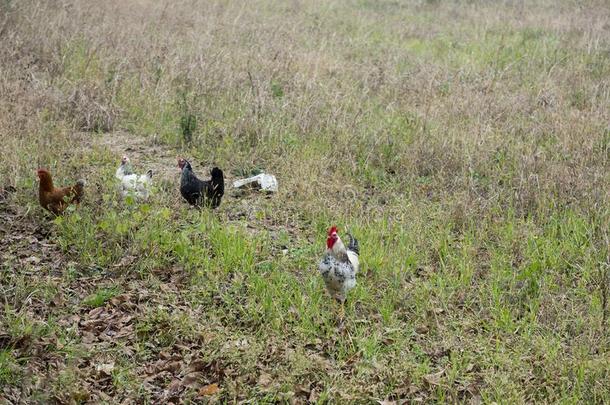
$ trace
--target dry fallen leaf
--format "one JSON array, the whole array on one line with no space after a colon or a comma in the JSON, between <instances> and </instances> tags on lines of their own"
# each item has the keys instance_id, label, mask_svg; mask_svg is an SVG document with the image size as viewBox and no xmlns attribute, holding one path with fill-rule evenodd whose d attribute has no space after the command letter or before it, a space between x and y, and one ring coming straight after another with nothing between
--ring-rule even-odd
<instances>
[{"instance_id":1,"label":"dry fallen leaf","mask_svg":"<svg viewBox=\"0 0 610 405\"><path fill-rule=\"evenodd\" d=\"M303 396L308 397L311 392L310 385L311 384L305 385L303 385L299 384L295 386L295 390L296 394Z\"/></svg>"},{"instance_id":2,"label":"dry fallen leaf","mask_svg":"<svg viewBox=\"0 0 610 405\"><path fill-rule=\"evenodd\" d=\"M235 346L240 349L244 350L248 348L250 345L247 339L242 339L235 342Z\"/></svg>"},{"instance_id":3,"label":"dry fallen leaf","mask_svg":"<svg viewBox=\"0 0 610 405\"><path fill-rule=\"evenodd\" d=\"M27 258L24 261L27 263L37 264L41 262L41 259L35 256L31 256Z\"/></svg>"},{"instance_id":4,"label":"dry fallen leaf","mask_svg":"<svg viewBox=\"0 0 610 405\"><path fill-rule=\"evenodd\" d=\"M205 369L207 364L205 361L201 360L193 360L189 365L186 372L190 372L201 371Z\"/></svg>"},{"instance_id":5,"label":"dry fallen leaf","mask_svg":"<svg viewBox=\"0 0 610 405\"><path fill-rule=\"evenodd\" d=\"M202 384L200 382L203 378L203 373L199 372L192 372L188 374L182 379L182 385L189 388L195 389L200 388Z\"/></svg>"},{"instance_id":6,"label":"dry fallen leaf","mask_svg":"<svg viewBox=\"0 0 610 405\"><path fill-rule=\"evenodd\" d=\"M107 375L111 375L111 374L114 369L114 362L109 362L111 363L100 364L96 366L96 370L102 373Z\"/></svg>"},{"instance_id":7,"label":"dry fallen leaf","mask_svg":"<svg viewBox=\"0 0 610 405\"><path fill-rule=\"evenodd\" d=\"M332 370L333 366L330 360L316 353L314 353L309 356L312 361L313 361L326 370Z\"/></svg>"},{"instance_id":8,"label":"dry fallen leaf","mask_svg":"<svg viewBox=\"0 0 610 405\"><path fill-rule=\"evenodd\" d=\"M126 267L132 264L137 258L137 257L129 255L122 258L121 259L118 263L114 264L113 267Z\"/></svg>"},{"instance_id":9,"label":"dry fallen leaf","mask_svg":"<svg viewBox=\"0 0 610 405\"><path fill-rule=\"evenodd\" d=\"M168 371L172 373L174 373L180 370L182 365L181 362L177 361L176 361L166 364L165 367L161 370L166 371Z\"/></svg>"},{"instance_id":10,"label":"dry fallen leaf","mask_svg":"<svg viewBox=\"0 0 610 405\"><path fill-rule=\"evenodd\" d=\"M130 294L123 294L116 296L111 299L110 302L113 306L118 306L118 305L127 301L131 298Z\"/></svg>"},{"instance_id":11,"label":"dry fallen leaf","mask_svg":"<svg viewBox=\"0 0 610 405\"><path fill-rule=\"evenodd\" d=\"M88 316L89 314L89 319L95 319L100 316L101 313L105 311L104 307L97 307L99 308L95 308L90 311L89 310Z\"/></svg>"},{"instance_id":12,"label":"dry fallen leaf","mask_svg":"<svg viewBox=\"0 0 610 405\"><path fill-rule=\"evenodd\" d=\"M89 344L93 343L96 339L96 335L88 331L83 331L82 334L82 342L85 344Z\"/></svg>"},{"instance_id":13,"label":"dry fallen leaf","mask_svg":"<svg viewBox=\"0 0 610 405\"><path fill-rule=\"evenodd\" d=\"M170 383L167 388L168 393L171 395L180 391L182 387L181 382L179 379L175 378Z\"/></svg>"},{"instance_id":14,"label":"dry fallen leaf","mask_svg":"<svg viewBox=\"0 0 610 405\"><path fill-rule=\"evenodd\" d=\"M311 391L311 392L308 399L309 403L316 403L318 400L320 395L319 394L315 388Z\"/></svg>"},{"instance_id":15,"label":"dry fallen leaf","mask_svg":"<svg viewBox=\"0 0 610 405\"><path fill-rule=\"evenodd\" d=\"M441 378L445 371L445 369L443 369L439 371L440 372L429 374L424 376L424 379L428 384L433 385L440 385L440 382Z\"/></svg>"},{"instance_id":16,"label":"dry fallen leaf","mask_svg":"<svg viewBox=\"0 0 610 405\"><path fill-rule=\"evenodd\" d=\"M259 387L260 386L266 388L270 386L272 382L272 376L264 372L263 371L259 377L258 382Z\"/></svg>"},{"instance_id":17,"label":"dry fallen leaf","mask_svg":"<svg viewBox=\"0 0 610 405\"><path fill-rule=\"evenodd\" d=\"M199 395L204 396L210 396L215 394L221 390L218 386L219 385L215 383L213 384L207 385L203 387L199 390Z\"/></svg>"}]
</instances>

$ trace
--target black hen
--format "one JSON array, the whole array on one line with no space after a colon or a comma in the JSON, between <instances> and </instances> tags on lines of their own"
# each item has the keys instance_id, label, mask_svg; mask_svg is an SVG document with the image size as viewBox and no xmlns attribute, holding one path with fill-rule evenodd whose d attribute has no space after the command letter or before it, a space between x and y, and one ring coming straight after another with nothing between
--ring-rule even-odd
<instances>
[{"instance_id":1,"label":"black hen","mask_svg":"<svg viewBox=\"0 0 610 405\"><path fill-rule=\"evenodd\" d=\"M214 208L219 207L221 199L224 194L224 176L222 170L216 167L211 170L211 179L207 181L202 181L193 173L191 165L186 159L178 158L178 167L182 169L180 189L181 194L186 201L190 204L198 207L203 206L208 206Z\"/></svg>"}]
</instances>

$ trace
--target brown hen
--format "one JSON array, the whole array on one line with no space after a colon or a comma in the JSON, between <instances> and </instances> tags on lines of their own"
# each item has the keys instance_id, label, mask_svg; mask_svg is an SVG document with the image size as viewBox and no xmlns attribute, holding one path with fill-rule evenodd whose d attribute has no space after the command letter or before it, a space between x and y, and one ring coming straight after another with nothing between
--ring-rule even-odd
<instances>
[{"instance_id":1,"label":"brown hen","mask_svg":"<svg viewBox=\"0 0 610 405\"><path fill-rule=\"evenodd\" d=\"M57 215L62 214L66 207L70 204L79 204L84 194L85 180L79 179L75 185L61 188L54 188L53 181L50 172L45 169L38 169L37 174L40 181L39 186L39 200L42 207Z\"/></svg>"}]
</instances>

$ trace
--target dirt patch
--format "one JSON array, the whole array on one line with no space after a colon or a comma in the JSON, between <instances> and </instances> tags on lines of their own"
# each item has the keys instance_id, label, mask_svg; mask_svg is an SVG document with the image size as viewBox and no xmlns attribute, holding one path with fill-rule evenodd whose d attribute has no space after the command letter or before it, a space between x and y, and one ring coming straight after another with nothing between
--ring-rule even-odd
<instances>
[{"instance_id":1,"label":"dirt patch","mask_svg":"<svg viewBox=\"0 0 610 405\"><path fill-rule=\"evenodd\" d=\"M61 268L63 260L59 247L52 241L53 229L52 225L47 222L36 223L30 215L30 209L13 203L13 193L5 193L0 201L0 237L0 257L5 266L12 265L31 268L33 272L38 271L44 268L57 271Z\"/></svg>"},{"instance_id":2,"label":"dirt patch","mask_svg":"<svg viewBox=\"0 0 610 405\"><path fill-rule=\"evenodd\" d=\"M148 169L153 169L153 182L166 190L174 189L178 192L180 179L180 170L177 166L177 157L181 154L174 149L164 144L158 142L153 138L139 136L124 132L103 133L95 137L85 134L82 138L83 143L88 147L98 147L107 149L116 155L116 166L117 168L123 155L127 155L130 159L137 174L144 174ZM232 187L232 183L235 179L227 168L221 167L225 180L225 194L221 206L225 204L227 199L242 200L248 200L258 197L255 193L249 193ZM193 156L183 155L192 162L194 173L202 180L209 180L211 167L200 164L197 160L191 160ZM246 208L252 204L245 204Z\"/></svg>"},{"instance_id":3,"label":"dirt patch","mask_svg":"<svg viewBox=\"0 0 610 405\"><path fill-rule=\"evenodd\" d=\"M96 146L106 148L117 155L117 168L123 155L129 156L136 172L137 173L145 173L148 169L153 169L153 178L158 180L167 181L176 181L179 172L176 159L177 155L175 151L165 145L157 143L154 139L144 137L124 132L113 132L99 135L93 138L88 137L89 146Z\"/></svg>"}]
</instances>

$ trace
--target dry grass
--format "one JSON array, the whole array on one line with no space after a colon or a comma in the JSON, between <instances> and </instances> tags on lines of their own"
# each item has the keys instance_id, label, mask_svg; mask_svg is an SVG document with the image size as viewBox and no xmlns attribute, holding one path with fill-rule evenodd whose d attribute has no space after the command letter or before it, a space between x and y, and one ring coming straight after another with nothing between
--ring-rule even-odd
<instances>
[{"instance_id":1,"label":"dry grass","mask_svg":"<svg viewBox=\"0 0 610 405\"><path fill-rule=\"evenodd\" d=\"M17 191L0 193L0 213L5 219L1 280L5 298L0 336L0 394L23 401L163 401L201 396L226 401L254 398L260 401L421 399L425 401L608 402L608 244L610 185L610 10L604 1L466 2L329 1L255 2L212 1L44 2L3 0L0 4L0 137L4 159L0 160L0 188ZM194 157L199 173L216 163L233 178L261 168L279 176L281 191L271 198L228 196L217 213L193 213L180 202L171 168L176 153ZM352 230L361 238L363 270L343 327L338 326L315 270L325 227L333 223ZM91 185L87 203L75 214L50 224L35 203L35 167L48 166L61 182L85 176ZM139 166L168 167L151 204L127 207L116 203L111 177L121 152L135 148ZM105 324L125 331L123 336L102 339Z\"/></svg>"}]
</instances>

